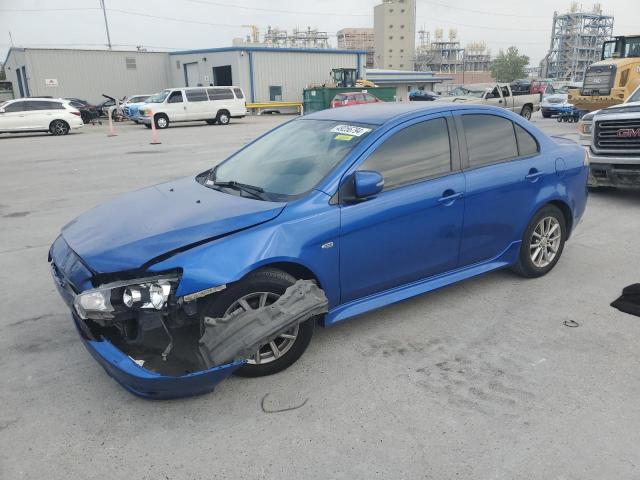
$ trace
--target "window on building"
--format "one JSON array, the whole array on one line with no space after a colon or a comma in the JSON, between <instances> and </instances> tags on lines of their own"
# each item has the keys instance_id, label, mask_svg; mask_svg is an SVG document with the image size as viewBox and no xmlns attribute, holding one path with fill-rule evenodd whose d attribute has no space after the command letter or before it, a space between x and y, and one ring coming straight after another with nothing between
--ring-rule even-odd
<instances>
[{"instance_id":1,"label":"window on building","mask_svg":"<svg viewBox=\"0 0 640 480\"><path fill-rule=\"evenodd\" d=\"M389 53L392 53L393 51L393 49L389 49Z\"/></svg>"},{"instance_id":2,"label":"window on building","mask_svg":"<svg viewBox=\"0 0 640 480\"><path fill-rule=\"evenodd\" d=\"M366 159L359 169L378 171L383 177L385 181L385 190L413 183L429 177L451 173L451 157L448 127L445 119L441 118L418 123L403 129L384 142Z\"/></svg>"},{"instance_id":3,"label":"window on building","mask_svg":"<svg viewBox=\"0 0 640 480\"><path fill-rule=\"evenodd\" d=\"M231 89L223 89L219 88L217 89L208 89L207 92L210 100L225 100L234 99L233 93Z\"/></svg>"},{"instance_id":4,"label":"window on building","mask_svg":"<svg viewBox=\"0 0 640 480\"><path fill-rule=\"evenodd\" d=\"M500 162L518 157L518 148L513 123L509 120L493 115L463 115L462 118L467 145L470 167L477 167Z\"/></svg>"},{"instance_id":5,"label":"window on building","mask_svg":"<svg viewBox=\"0 0 640 480\"><path fill-rule=\"evenodd\" d=\"M126 57L125 60L126 65L126 69L131 70L135 70L137 67L136 62L136 58L132 57Z\"/></svg>"},{"instance_id":6,"label":"window on building","mask_svg":"<svg viewBox=\"0 0 640 480\"><path fill-rule=\"evenodd\" d=\"M207 93L205 89L187 89L185 91L188 102L200 102L209 100Z\"/></svg>"},{"instance_id":7,"label":"window on building","mask_svg":"<svg viewBox=\"0 0 640 480\"><path fill-rule=\"evenodd\" d=\"M404 67L404 64L400 64L399 67L402 68Z\"/></svg>"},{"instance_id":8,"label":"window on building","mask_svg":"<svg viewBox=\"0 0 640 480\"><path fill-rule=\"evenodd\" d=\"M180 61L178 60L176 60L176 68L179 69L180 69L181 65Z\"/></svg>"},{"instance_id":9,"label":"window on building","mask_svg":"<svg viewBox=\"0 0 640 480\"><path fill-rule=\"evenodd\" d=\"M270 101L282 101L282 86L269 86L269 93Z\"/></svg>"}]
</instances>

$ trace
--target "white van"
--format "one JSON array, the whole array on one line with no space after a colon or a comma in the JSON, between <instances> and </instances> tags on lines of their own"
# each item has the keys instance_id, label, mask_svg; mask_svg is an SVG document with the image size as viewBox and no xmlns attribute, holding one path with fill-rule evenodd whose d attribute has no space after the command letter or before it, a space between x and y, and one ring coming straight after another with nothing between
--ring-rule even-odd
<instances>
[{"instance_id":1,"label":"white van","mask_svg":"<svg viewBox=\"0 0 640 480\"><path fill-rule=\"evenodd\" d=\"M167 128L171 122L202 121L212 125L216 124L227 125L231 118L243 118L247 113L244 93L241 88L230 86L228 87L193 87L166 89L150 97L140 109L140 122L144 123L146 127L151 128L151 122L152 114L155 121L156 128L161 129Z\"/></svg>"}]
</instances>

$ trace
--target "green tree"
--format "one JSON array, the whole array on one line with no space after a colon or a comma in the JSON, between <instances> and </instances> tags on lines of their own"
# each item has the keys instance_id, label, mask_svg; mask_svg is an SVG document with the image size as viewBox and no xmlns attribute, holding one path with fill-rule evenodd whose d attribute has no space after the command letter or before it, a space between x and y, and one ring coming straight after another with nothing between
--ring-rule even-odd
<instances>
[{"instance_id":1,"label":"green tree","mask_svg":"<svg viewBox=\"0 0 640 480\"><path fill-rule=\"evenodd\" d=\"M506 53L502 50L500 50L498 56L492 61L490 69L493 77L499 82L510 82L525 76L524 68L529 64L529 57L525 55L520 55L517 47L512 46L507 49Z\"/></svg>"}]
</instances>

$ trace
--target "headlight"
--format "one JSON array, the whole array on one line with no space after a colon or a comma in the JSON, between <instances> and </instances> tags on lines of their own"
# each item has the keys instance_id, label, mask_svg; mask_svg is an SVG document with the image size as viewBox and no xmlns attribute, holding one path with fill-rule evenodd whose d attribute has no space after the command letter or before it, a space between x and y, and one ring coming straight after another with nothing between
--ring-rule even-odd
<instances>
[{"instance_id":1,"label":"headlight","mask_svg":"<svg viewBox=\"0 0 640 480\"><path fill-rule=\"evenodd\" d=\"M171 294L175 289L179 280L179 275L172 274L110 283L78 294L74 300L74 307L78 315L84 319L106 320L114 318L116 313L133 309L148 309L161 310L165 308Z\"/></svg>"}]
</instances>

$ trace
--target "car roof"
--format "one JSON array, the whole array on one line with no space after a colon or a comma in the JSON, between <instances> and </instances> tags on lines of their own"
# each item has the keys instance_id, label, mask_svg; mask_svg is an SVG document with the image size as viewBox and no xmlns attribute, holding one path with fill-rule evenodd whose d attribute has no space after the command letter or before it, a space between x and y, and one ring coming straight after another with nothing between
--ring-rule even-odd
<instances>
[{"instance_id":1,"label":"car roof","mask_svg":"<svg viewBox=\"0 0 640 480\"><path fill-rule=\"evenodd\" d=\"M346 108L327 109L307 115L302 118L307 119L328 120L381 125L396 118L405 116L409 117L431 113L435 113L444 111L467 110L471 108L485 110L489 113L498 113L505 110L497 107L474 104L465 105L443 102L436 105L424 105L424 102L380 102L376 103L357 105Z\"/></svg>"}]
</instances>

